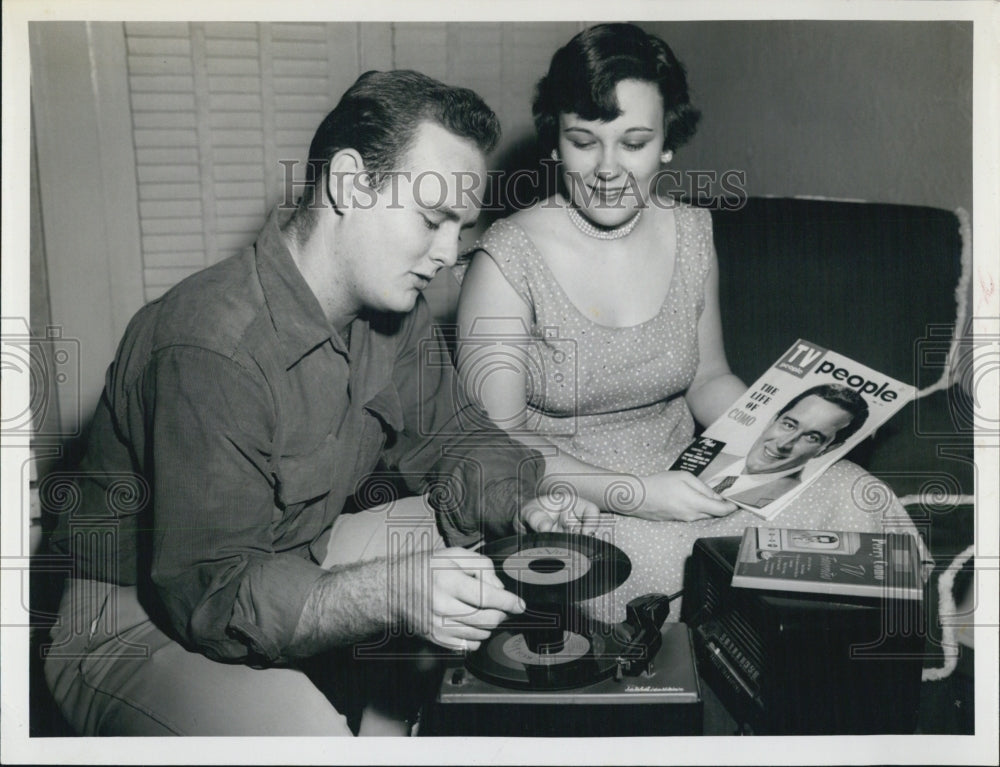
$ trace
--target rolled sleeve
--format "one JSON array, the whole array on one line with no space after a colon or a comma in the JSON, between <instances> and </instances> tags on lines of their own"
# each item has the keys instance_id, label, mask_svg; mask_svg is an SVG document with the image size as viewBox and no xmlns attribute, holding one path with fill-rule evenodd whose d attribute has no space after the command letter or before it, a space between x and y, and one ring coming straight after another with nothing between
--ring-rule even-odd
<instances>
[{"instance_id":1,"label":"rolled sleeve","mask_svg":"<svg viewBox=\"0 0 1000 767\"><path fill-rule=\"evenodd\" d=\"M450 545L470 546L484 539L490 540L525 531L519 520L519 509L536 494L536 488L541 475L542 460L540 454L516 444L505 445L489 444L478 449L466 441L456 446L456 454L446 454L433 469L430 484L429 502L435 510L444 538Z\"/></svg>"},{"instance_id":2,"label":"rolled sleeve","mask_svg":"<svg viewBox=\"0 0 1000 767\"><path fill-rule=\"evenodd\" d=\"M307 596L324 571L302 551L275 551L272 529L277 515L274 478L269 469L271 434L275 418L268 388L260 376L220 354L193 347L175 347L156 355L146 372L146 402L156 402L155 411L146 415L153 483L152 580L175 631L187 646L217 660L266 664L284 661Z\"/></svg>"},{"instance_id":3,"label":"rolled sleeve","mask_svg":"<svg viewBox=\"0 0 1000 767\"><path fill-rule=\"evenodd\" d=\"M253 653L269 663L287 661L286 649L290 644L308 594L315 585L321 573L315 564L297 557L280 555L269 559L251 561L243 572L232 608L232 614L228 624L228 633L242 640Z\"/></svg>"}]
</instances>

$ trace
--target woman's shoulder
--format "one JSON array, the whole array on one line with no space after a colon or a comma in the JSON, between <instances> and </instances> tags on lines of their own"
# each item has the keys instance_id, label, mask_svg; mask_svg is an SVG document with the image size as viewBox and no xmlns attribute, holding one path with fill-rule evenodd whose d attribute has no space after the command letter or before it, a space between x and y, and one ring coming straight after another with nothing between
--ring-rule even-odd
<instances>
[{"instance_id":1,"label":"woman's shoulder","mask_svg":"<svg viewBox=\"0 0 1000 767\"><path fill-rule=\"evenodd\" d=\"M686 253L692 251L706 254L713 249L713 233L711 212L706 208L698 207L670 198L658 198L660 212L673 215L677 240L680 250Z\"/></svg>"},{"instance_id":2,"label":"woman's shoulder","mask_svg":"<svg viewBox=\"0 0 1000 767\"><path fill-rule=\"evenodd\" d=\"M520 253L527 252L536 257L545 248L555 211L551 206L546 206L540 202L530 207L516 211L508 216L493 222L478 243L481 249L490 250L494 248L505 250L514 249Z\"/></svg>"},{"instance_id":3,"label":"woman's shoulder","mask_svg":"<svg viewBox=\"0 0 1000 767\"><path fill-rule=\"evenodd\" d=\"M495 260L501 259L505 260L518 259L528 249L528 237L513 215L494 221L480 237L473 248L472 251L484 251Z\"/></svg>"},{"instance_id":4,"label":"woman's shoulder","mask_svg":"<svg viewBox=\"0 0 1000 767\"><path fill-rule=\"evenodd\" d=\"M526 286L536 282L544 276L544 267L536 238L537 227L530 209L518 211L504 218L493 222L468 253L474 257L486 257L495 264L506 279L522 293L526 293Z\"/></svg>"},{"instance_id":5,"label":"woman's shoulder","mask_svg":"<svg viewBox=\"0 0 1000 767\"><path fill-rule=\"evenodd\" d=\"M537 202L529 207L518 210L505 219L512 225L517 227L535 242L544 236L544 232L552 228L553 220L560 215L562 207L559 203L551 199Z\"/></svg>"},{"instance_id":6,"label":"woman's shoulder","mask_svg":"<svg viewBox=\"0 0 1000 767\"><path fill-rule=\"evenodd\" d=\"M658 195L650 201L652 205L662 211L672 212L676 220L691 224L700 227L711 226L711 215L708 209L694 206L671 197Z\"/></svg>"}]
</instances>

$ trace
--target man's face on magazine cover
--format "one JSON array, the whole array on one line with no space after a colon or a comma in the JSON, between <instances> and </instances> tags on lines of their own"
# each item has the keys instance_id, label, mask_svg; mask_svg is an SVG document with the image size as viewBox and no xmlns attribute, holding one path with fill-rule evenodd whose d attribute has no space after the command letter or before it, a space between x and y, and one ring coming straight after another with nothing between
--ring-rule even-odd
<instances>
[{"instance_id":1,"label":"man's face on magazine cover","mask_svg":"<svg viewBox=\"0 0 1000 767\"><path fill-rule=\"evenodd\" d=\"M747 474L770 473L786 471L804 465L808 460L821 454L833 443L839 430L850 424L851 415L840 407L818 396L807 396L783 413L763 431L748 453L745 461Z\"/></svg>"}]
</instances>

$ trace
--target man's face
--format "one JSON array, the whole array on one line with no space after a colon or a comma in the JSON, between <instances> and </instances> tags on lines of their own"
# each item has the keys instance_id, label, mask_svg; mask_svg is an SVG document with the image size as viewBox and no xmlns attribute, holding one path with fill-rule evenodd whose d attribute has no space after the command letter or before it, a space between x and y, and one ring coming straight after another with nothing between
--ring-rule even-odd
<instances>
[{"instance_id":1,"label":"man's face","mask_svg":"<svg viewBox=\"0 0 1000 767\"><path fill-rule=\"evenodd\" d=\"M766 428L748 452L745 462L747 474L782 472L801 466L811 459L823 453L833 442L838 431L847 425L852 420L850 414L840 407L814 395L810 395L801 400L780 416Z\"/></svg>"},{"instance_id":2,"label":"man's face","mask_svg":"<svg viewBox=\"0 0 1000 767\"><path fill-rule=\"evenodd\" d=\"M457 258L459 237L463 229L471 227L476 220L486 173L485 158L474 142L457 136L435 123L424 122L418 127L411 145L399 162L399 167L378 192L363 188L356 188L341 239L345 286L361 309L406 313L414 307L418 295L442 267L454 265Z\"/></svg>"}]
</instances>

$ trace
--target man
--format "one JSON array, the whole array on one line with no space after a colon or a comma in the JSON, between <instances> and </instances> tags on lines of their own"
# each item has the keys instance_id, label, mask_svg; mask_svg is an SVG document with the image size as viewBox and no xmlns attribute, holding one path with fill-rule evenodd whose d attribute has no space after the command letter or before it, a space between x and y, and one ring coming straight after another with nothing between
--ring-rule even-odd
<instances>
[{"instance_id":1,"label":"man","mask_svg":"<svg viewBox=\"0 0 1000 767\"><path fill-rule=\"evenodd\" d=\"M503 589L487 558L442 544L420 498L401 515L408 528L371 513L340 514L347 500L379 463L396 471L412 492L431 490L440 525L452 545L524 530L592 526L597 508L581 502L554 514L534 496L538 458L497 431L462 433L449 365L427 366L425 354L442 358L421 293L439 269L455 264L460 230L473 224L478 212L467 184L485 179L485 157L499 137L497 118L472 91L447 87L415 72L370 72L358 79L319 127L310 150L310 180L302 201L287 220L273 213L253 247L188 279L135 315L110 366L79 477L80 501L73 514L63 514L54 542L75 561L46 664L48 684L70 724L81 734L324 735L389 731L402 713L390 701L366 700L365 716L351 728L343 713L355 710L354 680L337 684L338 664L318 661L361 642L389 654L393 636L418 637L448 649L474 649L502 619L525 609L520 599ZM340 711L301 669L319 668L320 680Z\"/></svg>"},{"instance_id":2,"label":"man","mask_svg":"<svg viewBox=\"0 0 1000 767\"><path fill-rule=\"evenodd\" d=\"M705 474L708 486L736 503L755 508L762 508L791 490L801 483L804 466L811 459L825 454L843 443L861 428L868 416L868 405L857 391L838 384L824 384L805 390L788 402L762 432L742 460L733 455L722 453L708 466Z\"/></svg>"}]
</instances>

